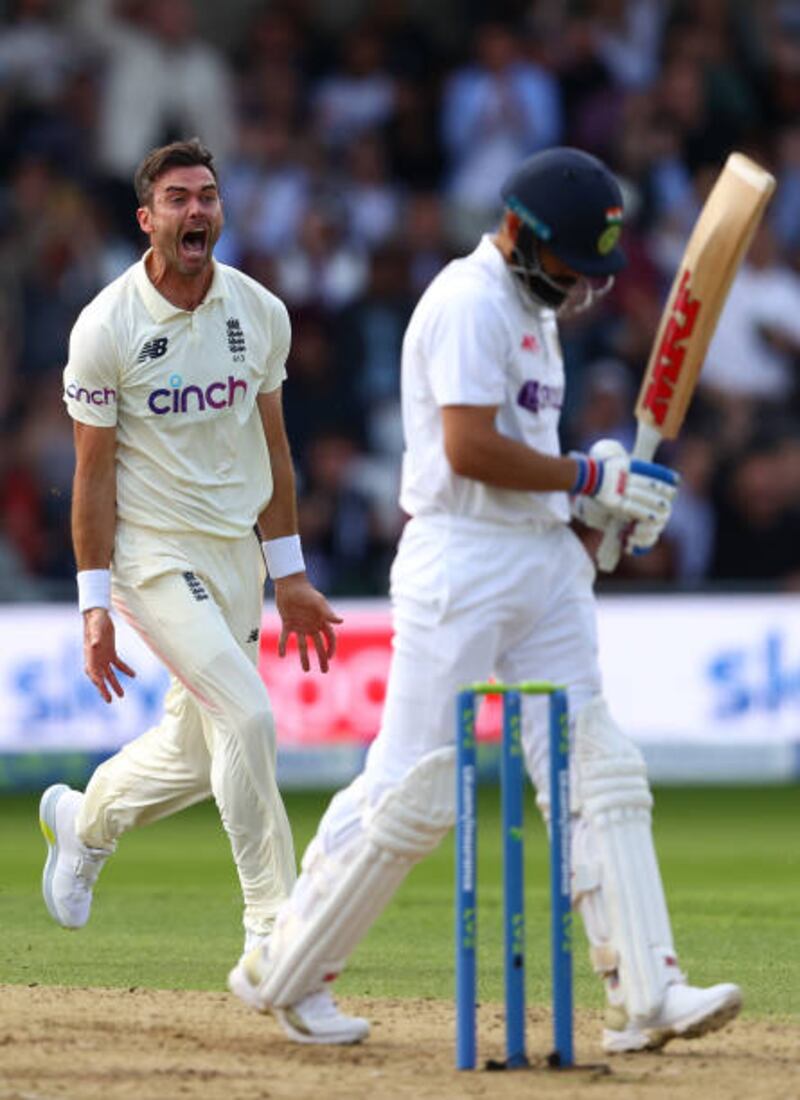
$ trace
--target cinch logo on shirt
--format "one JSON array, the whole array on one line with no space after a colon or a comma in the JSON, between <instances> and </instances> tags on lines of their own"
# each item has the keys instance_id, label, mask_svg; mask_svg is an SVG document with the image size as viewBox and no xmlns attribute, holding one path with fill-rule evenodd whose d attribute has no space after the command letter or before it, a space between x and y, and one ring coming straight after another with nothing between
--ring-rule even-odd
<instances>
[{"instance_id":1,"label":"cinch logo on shirt","mask_svg":"<svg viewBox=\"0 0 800 1100\"><path fill-rule=\"evenodd\" d=\"M65 388L65 396L73 400L82 401L92 405L106 405L116 402L116 390L112 388L99 388L90 390L77 384L79 383L72 382Z\"/></svg>"},{"instance_id":2,"label":"cinch logo on shirt","mask_svg":"<svg viewBox=\"0 0 800 1100\"><path fill-rule=\"evenodd\" d=\"M517 396L517 404L531 412L536 413L545 408L562 409L564 390L563 386L552 386L541 383L536 380L529 380L524 383Z\"/></svg>"},{"instance_id":3,"label":"cinch logo on shirt","mask_svg":"<svg viewBox=\"0 0 800 1100\"><path fill-rule=\"evenodd\" d=\"M237 391L241 391L243 401L248 391L248 384L246 380L229 375L227 380L211 382L205 389L196 385L183 386L181 374L172 374L168 380L170 389L162 388L153 390L147 399L147 404L151 411L158 415L173 413L185 413L191 411L219 410L234 405Z\"/></svg>"}]
</instances>

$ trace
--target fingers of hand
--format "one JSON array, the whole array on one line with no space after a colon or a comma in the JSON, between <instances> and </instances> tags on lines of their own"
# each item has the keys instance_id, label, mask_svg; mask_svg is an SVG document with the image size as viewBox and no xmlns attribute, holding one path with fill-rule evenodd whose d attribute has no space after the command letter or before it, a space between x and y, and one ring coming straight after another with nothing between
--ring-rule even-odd
<instances>
[{"instance_id":1,"label":"fingers of hand","mask_svg":"<svg viewBox=\"0 0 800 1100\"><path fill-rule=\"evenodd\" d=\"M652 549L662 534L664 525L658 521L654 522L642 520L636 523L633 527L625 543L625 551L629 554L643 554Z\"/></svg>"},{"instance_id":2,"label":"fingers of hand","mask_svg":"<svg viewBox=\"0 0 800 1100\"><path fill-rule=\"evenodd\" d=\"M134 670L124 662L116 655L112 660L112 664L126 675L132 678L135 678L136 674Z\"/></svg>"},{"instance_id":3,"label":"fingers of hand","mask_svg":"<svg viewBox=\"0 0 800 1100\"><path fill-rule=\"evenodd\" d=\"M329 665L328 660L328 654L325 640L322 634L317 633L313 635L313 641L316 651L320 670L325 674L328 670Z\"/></svg>"},{"instance_id":4,"label":"fingers of hand","mask_svg":"<svg viewBox=\"0 0 800 1100\"><path fill-rule=\"evenodd\" d=\"M311 670L308 639L310 638L317 656L320 670L325 674L329 669L330 660L335 653L336 645L336 639L334 631L328 624L324 624L321 630L291 630L284 627L279 642L279 655L282 657L286 655L288 644L288 638L292 633L296 636L298 652L302 668L307 672Z\"/></svg>"},{"instance_id":5,"label":"fingers of hand","mask_svg":"<svg viewBox=\"0 0 800 1100\"><path fill-rule=\"evenodd\" d=\"M336 634L332 627L329 623L324 623L322 629L326 645L326 654L329 659L335 655L336 649ZM342 622L340 618L333 621Z\"/></svg>"},{"instance_id":6,"label":"fingers of hand","mask_svg":"<svg viewBox=\"0 0 800 1100\"><path fill-rule=\"evenodd\" d=\"M135 677L135 671L117 655L112 638L99 636L89 640L85 648L85 672L104 700L109 704L112 700L109 685L117 697L123 697L125 692L114 669L118 669L128 677Z\"/></svg>"},{"instance_id":7,"label":"fingers of hand","mask_svg":"<svg viewBox=\"0 0 800 1100\"><path fill-rule=\"evenodd\" d=\"M109 704L112 700L111 694L106 684L106 679L109 678L109 668L88 659L85 665L85 674L94 685L103 699ZM123 694L117 682L117 694Z\"/></svg>"},{"instance_id":8,"label":"fingers of hand","mask_svg":"<svg viewBox=\"0 0 800 1100\"><path fill-rule=\"evenodd\" d=\"M109 665L106 672L107 679L117 696L121 698L124 694L123 689L111 665Z\"/></svg>"},{"instance_id":9,"label":"fingers of hand","mask_svg":"<svg viewBox=\"0 0 800 1100\"><path fill-rule=\"evenodd\" d=\"M622 501L622 508L629 517L637 520L667 522L677 490L675 486L655 479L632 474L629 477Z\"/></svg>"}]
</instances>

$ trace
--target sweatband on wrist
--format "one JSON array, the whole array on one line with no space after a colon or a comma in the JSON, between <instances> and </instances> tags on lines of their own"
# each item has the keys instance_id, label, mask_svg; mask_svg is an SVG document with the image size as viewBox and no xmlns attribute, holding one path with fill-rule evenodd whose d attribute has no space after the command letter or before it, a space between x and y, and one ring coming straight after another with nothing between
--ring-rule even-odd
<instances>
[{"instance_id":1,"label":"sweatband on wrist","mask_svg":"<svg viewBox=\"0 0 800 1100\"><path fill-rule=\"evenodd\" d=\"M305 571L305 566L300 539L298 534L263 541L261 543L269 575L272 580L276 580L286 576Z\"/></svg>"},{"instance_id":2,"label":"sweatband on wrist","mask_svg":"<svg viewBox=\"0 0 800 1100\"><path fill-rule=\"evenodd\" d=\"M78 606L81 613L94 608L110 609L111 581L110 569L90 569L77 572L78 600Z\"/></svg>"},{"instance_id":3,"label":"sweatband on wrist","mask_svg":"<svg viewBox=\"0 0 800 1100\"><path fill-rule=\"evenodd\" d=\"M602 481L602 464L595 459L583 454L571 451L569 456L576 461L578 468L575 483L570 491L571 495L583 495L592 496L596 494L600 488Z\"/></svg>"}]
</instances>

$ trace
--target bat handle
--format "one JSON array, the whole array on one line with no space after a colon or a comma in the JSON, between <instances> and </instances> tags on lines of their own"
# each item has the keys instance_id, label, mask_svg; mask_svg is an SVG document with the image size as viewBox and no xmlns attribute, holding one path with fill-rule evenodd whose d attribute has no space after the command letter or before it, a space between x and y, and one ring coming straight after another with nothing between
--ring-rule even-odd
<instances>
[{"instance_id":1,"label":"bat handle","mask_svg":"<svg viewBox=\"0 0 800 1100\"><path fill-rule=\"evenodd\" d=\"M606 528L598 550L596 559L598 568L601 572L610 573L616 569L622 552L624 536L627 524L622 520L616 520ZM639 421L634 446L630 456L647 461L652 461L661 440L661 435L657 430L643 421Z\"/></svg>"},{"instance_id":2,"label":"bat handle","mask_svg":"<svg viewBox=\"0 0 800 1100\"><path fill-rule=\"evenodd\" d=\"M625 525L622 521L616 520L606 528L598 550L596 559L598 568L601 572L609 573L613 572L618 564L622 549L622 541Z\"/></svg>"}]
</instances>

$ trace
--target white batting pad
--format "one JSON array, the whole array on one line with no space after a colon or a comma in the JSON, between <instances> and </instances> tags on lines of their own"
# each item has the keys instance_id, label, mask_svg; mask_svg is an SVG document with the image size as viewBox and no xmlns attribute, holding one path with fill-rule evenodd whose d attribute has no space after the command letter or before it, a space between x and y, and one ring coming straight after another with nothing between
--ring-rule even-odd
<instances>
[{"instance_id":1,"label":"white batting pad","mask_svg":"<svg viewBox=\"0 0 800 1100\"><path fill-rule=\"evenodd\" d=\"M618 970L620 994L632 1022L644 1021L659 1008L668 985L679 977L669 918L651 833L652 798L641 753L614 723L602 698L598 697L580 711L575 723L574 766L576 808L580 815L573 838L574 892L592 947L594 968L607 975Z\"/></svg>"},{"instance_id":2,"label":"white batting pad","mask_svg":"<svg viewBox=\"0 0 800 1100\"><path fill-rule=\"evenodd\" d=\"M411 867L436 847L455 822L455 749L445 748L426 755L397 786L386 792L374 808L364 811L363 829L345 849L328 855L312 842L303 862L303 906L288 903L279 915L266 960L256 952L244 961L248 979L258 986L258 1001L266 1007L284 1007L292 1005L341 971L347 959L396 891Z\"/></svg>"}]
</instances>

